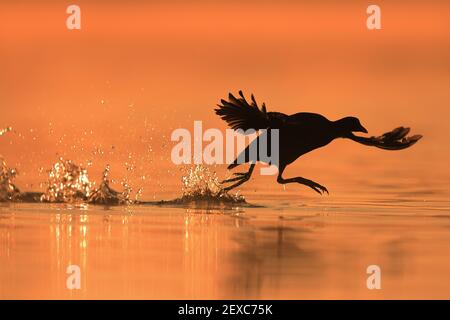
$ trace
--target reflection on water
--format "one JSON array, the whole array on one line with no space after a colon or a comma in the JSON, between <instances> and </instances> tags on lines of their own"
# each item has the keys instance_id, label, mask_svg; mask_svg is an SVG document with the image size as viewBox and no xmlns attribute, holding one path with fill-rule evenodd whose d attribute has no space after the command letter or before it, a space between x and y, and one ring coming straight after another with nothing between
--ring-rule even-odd
<instances>
[{"instance_id":1,"label":"reflection on water","mask_svg":"<svg viewBox=\"0 0 450 320\"><path fill-rule=\"evenodd\" d=\"M81 205L75 206L59 204L0 204L0 298L170 298L175 299L196 298L413 298L450 297L449 255L450 223L448 207L441 207L440 213L417 206L410 214L404 214L403 207L382 207L354 203L342 205L318 202L302 206L290 205L275 207L274 203L266 202L264 207L209 210L147 206L108 207ZM366 289L366 267L373 264L380 265L382 272L382 290L374 291ZM66 290L66 268L73 263L81 267L81 290Z\"/></svg>"}]
</instances>

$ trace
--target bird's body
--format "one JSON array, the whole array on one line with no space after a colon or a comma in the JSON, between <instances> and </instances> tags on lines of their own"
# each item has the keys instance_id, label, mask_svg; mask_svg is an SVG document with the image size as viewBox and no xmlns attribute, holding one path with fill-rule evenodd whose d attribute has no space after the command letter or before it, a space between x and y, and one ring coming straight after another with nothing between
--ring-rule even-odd
<instances>
[{"instance_id":1,"label":"bird's body","mask_svg":"<svg viewBox=\"0 0 450 320\"><path fill-rule=\"evenodd\" d=\"M311 151L325 146L331 142L336 138L336 132L334 129L333 122L318 114L310 113L298 113L288 117L285 126L280 128L280 163L289 164L296 160L299 157Z\"/></svg>"},{"instance_id":2,"label":"bird's body","mask_svg":"<svg viewBox=\"0 0 450 320\"><path fill-rule=\"evenodd\" d=\"M318 114L310 113L298 113L290 116L282 114L284 120L276 125L270 126L270 129L279 129L279 163L287 165L293 162L300 156L318 148L325 146L331 142L336 138L336 132L334 129L333 122ZM247 163L250 158L249 156L250 150L257 150L259 145L260 137L264 137L265 141L270 141L270 130L263 133L257 138L243 151ZM281 113L277 115L281 118ZM259 156L256 160L260 161ZM232 165L231 168L236 167ZM243 156L241 154L239 158Z\"/></svg>"},{"instance_id":3,"label":"bird's body","mask_svg":"<svg viewBox=\"0 0 450 320\"><path fill-rule=\"evenodd\" d=\"M233 189L248 180L252 174L255 163L254 159L250 159L250 149L259 147L259 139L265 135L270 146L270 129L279 129L279 145L278 176L277 181L282 184L295 182L307 185L319 193L328 192L326 188L315 182L301 177L286 179L282 178L282 174L286 166L290 164L304 154L327 145L337 138L348 138L360 143L385 149L396 150L407 148L419 140L422 136L416 136L405 138L410 129L401 127L378 138L368 138L356 136L352 132L367 132L356 117L346 117L333 122L319 114L303 112L290 115L277 112L267 112L264 104L259 108L253 96L250 105L240 91L240 98L236 98L230 93L228 101L221 99L222 105L215 112L234 129L240 129L244 131L251 129L257 130L266 129L263 133L254 140L236 159L228 168L231 169L241 164L241 159L245 159L245 162L251 162L250 170L246 173L237 173L237 177L226 180L223 182L237 182L224 190ZM255 161L260 161L259 156Z\"/></svg>"}]
</instances>

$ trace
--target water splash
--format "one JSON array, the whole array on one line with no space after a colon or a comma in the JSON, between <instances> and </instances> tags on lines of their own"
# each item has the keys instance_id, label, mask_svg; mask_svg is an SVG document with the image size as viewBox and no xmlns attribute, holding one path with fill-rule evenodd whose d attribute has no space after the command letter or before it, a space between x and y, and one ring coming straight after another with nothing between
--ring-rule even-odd
<instances>
[{"instance_id":1,"label":"water splash","mask_svg":"<svg viewBox=\"0 0 450 320\"><path fill-rule=\"evenodd\" d=\"M12 127L7 127L3 129L0 129L0 136L1 136L7 133L8 132L12 131Z\"/></svg>"},{"instance_id":2,"label":"water splash","mask_svg":"<svg viewBox=\"0 0 450 320\"><path fill-rule=\"evenodd\" d=\"M226 192L219 182L216 172L211 172L208 167L200 165L196 165L186 170L182 177L182 197L174 201L185 204L192 203L224 204L231 204L246 203L245 198L237 193L233 195Z\"/></svg>"},{"instance_id":3,"label":"water splash","mask_svg":"<svg viewBox=\"0 0 450 320\"><path fill-rule=\"evenodd\" d=\"M0 156L0 202L8 201L12 201L16 199L20 193L19 189L13 184L13 181L17 175L17 171L14 169L8 167L6 162L2 156ZM7 127L0 130L0 136L2 136L8 132L12 131L12 127Z\"/></svg>"},{"instance_id":4,"label":"water splash","mask_svg":"<svg viewBox=\"0 0 450 320\"><path fill-rule=\"evenodd\" d=\"M126 181L122 181L123 191L119 192L113 189L110 184L110 168L108 164L103 173L102 181L98 187L89 178L88 171L82 166L76 164L72 161L61 158L48 170L48 181L43 184L47 187L44 193L32 192L21 193L13 183L13 179L17 176L17 171L8 167L4 159L0 157L0 201L36 202L69 203L81 203L108 205L139 204L176 205L189 206L193 205L205 208L223 206L245 205L246 201L243 196L236 194L229 194L222 187L215 172L211 172L209 168L199 165L184 170L182 178L182 197L169 201L143 202L138 200L142 193L142 188L138 189L135 200L131 200L132 189Z\"/></svg>"},{"instance_id":5,"label":"water splash","mask_svg":"<svg viewBox=\"0 0 450 320\"><path fill-rule=\"evenodd\" d=\"M19 190L13 183L13 179L17 176L17 171L8 167L6 161L0 156L0 201L12 201L16 199L20 194Z\"/></svg>"},{"instance_id":6,"label":"water splash","mask_svg":"<svg viewBox=\"0 0 450 320\"><path fill-rule=\"evenodd\" d=\"M108 164L103 173L102 182L99 187L94 190L88 198L87 201L88 203L97 204L113 205L126 204L131 204L133 201L130 200L130 196L132 189L128 185L124 185L124 191L121 193L114 190L110 187L110 179L109 181L110 168Z\"/></svg>"},{"instance_id":7,"label":"water splash","mask_svg":"<svg viewBox=\"0 0 450 320\"><path fill-rule=\"evenodd\" d=\"M80 165L77 165L71 161L60 158L52 167L49 171L49 177L46 185L47 187L45 192L41 197L41 201L46 202L68 202L85 201L90 197L93 186L89 179L87 170Z\"/></svg>"}]
</instances>

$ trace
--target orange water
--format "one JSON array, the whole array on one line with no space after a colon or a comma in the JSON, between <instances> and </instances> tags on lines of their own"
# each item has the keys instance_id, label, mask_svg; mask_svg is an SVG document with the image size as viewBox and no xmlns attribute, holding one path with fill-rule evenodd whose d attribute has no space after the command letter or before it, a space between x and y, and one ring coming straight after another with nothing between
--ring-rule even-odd
<instances>
[{"instance_id":1,"label":"orange water","mask_svg":"<svg viewBox=\"0 0 450 320\"><path fill-rule=\"evenodd\" d=\"M127 206L111 207L58 204L0 204L0 298L95 298L192 299L243 298L286 299L313 298L450 298L450 279L447 271L450 267L450 204L447 183L437 179L433 186L400 175L389 179L352 177L330 196L320 196L301 186L289 186L284 190L273 183L268 183L256 191L246 188L247 201L262 207L238 207L231 209L220 209L192 207ZM81 290L66 289L66 267L72 263L81 267ZM366 267L374 264L381 267L381 290L368 290L366 286Z\"/></svg>"}]
</instances>

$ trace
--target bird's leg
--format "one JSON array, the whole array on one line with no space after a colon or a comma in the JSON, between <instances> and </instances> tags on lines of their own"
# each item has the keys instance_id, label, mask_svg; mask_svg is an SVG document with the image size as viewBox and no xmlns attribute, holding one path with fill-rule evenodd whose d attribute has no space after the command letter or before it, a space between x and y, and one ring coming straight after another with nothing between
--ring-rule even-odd
<instances>
[{"instance_id":1,"label":"bird's leg","mask_svg":"<svg viewBox=\"0 0 450 320\"><path fill-rule=\"evenodd\" d=\"M221 182L221 183L225 183L237 181L236 183L223 189L224 191L228 191L244 183L249 180L256 164L252 163L249 168L248 172L240 173L233 173L238 177L227 179Z\"/></svg>"},{"instance_id":2,"label":"bird's leg","mask_svg":"<svg viewBox=\"0 0 450 320\"><path fill-rule=\"evenodd\" d=\"M311 180L302 177L298 177L290 178L286 179L282 178L282 171L280 170L278 175L277 182L281 184L296 183L302 184L308 186L321 195L325 193L329 194L327 188Z\"/></svg>"}]
</instances>

